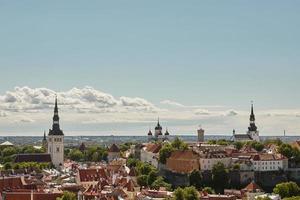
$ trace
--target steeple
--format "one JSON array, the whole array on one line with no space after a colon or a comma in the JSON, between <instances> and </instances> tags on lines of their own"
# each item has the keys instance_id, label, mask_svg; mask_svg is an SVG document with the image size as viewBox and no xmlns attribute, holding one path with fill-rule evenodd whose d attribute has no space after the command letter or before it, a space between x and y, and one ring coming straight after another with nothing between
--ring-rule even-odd
<instances>
[{"instance_id":1,"label":"steeple","mask_svg":"<svg viewBox=\"0 0 300 200\"><path fill-rule=\"evenodd\" d=\"M60 128L59 121L58 108L57 97L56 95L55 102L54 113L53 117L53 121L52 130L50 128L49 133L49 135L63 135L63 133L61 129Z\"/></svg>"},{"instance_id":2,"label":"steeple","mask_svg":"<svg viewBox=\"0 0 300 200\"><path fill-rule=\"evenodd\" d=\"M257 130L257 128L255 124L255 118L253 106L253 100L251 103L251 107L250 122L250 126L248 128L249 132L250 131L256 132Z\"/></svg>"},{"instance_id":3,"label":"steeple","mask_svg":"<svg viewBox=\"0 0 300 200\"><path fill-rule=\"evenodd\" d=\"M43 140L44 141L48 140L46 138L46 131L44 131L44 135Z\"/></svg>"},{"instance_id":4,"label":"steeple","mask_svg":"<svg viewBox=\"0 0 300 200\"><path fill-rule=\"evenodd\" d=\"M251 108L250 121L254 121L253 122L255 121L255 117L253 107L253 100L251 103Z\"/></svg>"}]
</instances>

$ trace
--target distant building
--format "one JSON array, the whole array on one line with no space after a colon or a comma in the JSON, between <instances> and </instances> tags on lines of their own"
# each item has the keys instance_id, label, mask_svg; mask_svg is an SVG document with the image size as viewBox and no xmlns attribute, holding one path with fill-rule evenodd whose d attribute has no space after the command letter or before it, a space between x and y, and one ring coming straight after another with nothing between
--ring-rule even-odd
<instances>
[{"instance_id":1,"label":"distant building","mask_svg":"<svg viewBox=\"0 0 300 200\"><path fill-rule=\"evenodd\" d=\"M113 160L120 158L120 151L119 147L115 144L112 144L108 151L108 161L111 162Z\"/></svg>"},{"instance_id":2,"label":"distant building","mask_svg":"<svg viewBox=\"0 0 300 200\"><path fill-rule=\"evenodd\" d=\"M260 141L259 135L259 131L257 130L257 126L255 124L255 117L253 107L253 103L251 106L250 122L250 126L249 124L248 130L246 134L236 134L235 130L233 130L233 140L236 141Z\"/></svg>"},{"instance_id":3,"label":"distant building","mask_svg":"<svg viewBox=\"0 0 300 200\"><path fill-rule=\"evenodd\" d=\"M14 146L11 142L7 141L2 143L1 142L0 147L13 147Z\"/></svg>"},{"instance_id":4,"label":"distant building","mask_svg":"<svg viewBox=\"0 0 300 200\"><path fill-rule=\"evenodd\" d=\"M178 150L173 152L169 158L167 158L166 164L166 168L170 171L177 173L184 173L182 174L188 173L188 174L192 172L193 170L197 170L197 172L200 168L199 157L196 153L191 150L181 151L182 150Z\"/></svg>"},{"instance_id":5,"label":"distant building","mask_svg":"<svg viewBox=\"0 0 300 200\"><path fill-rule=\"evenodd\" d=\"M167 128L164 135L162 129L162 126L160 125L159 118L157 124L157 126L156 124L154 135L153 134L151 131L151 129L149 129L149 131L147 135L148 136L148 140L149 142L151 141L155 141L162 140L160 141L166 140L170 139L169 138L170 133L169 133Z\"/></svg>"},{"instance_id":6,"label":"distant building","mask_svg":"<svg viewBox=\"0 0 300 200\"><path fill-rule=\"evenodd\" d=\"M262 172L266 171L270 171L287 170L288 166L288 159L282 155L280 154L275 154L262 153L254 155L251 156L251 160L254 166L254 171L258 171Z\"/></svg>"},{"instance_id":7,"label":"distant building","mask_svg":"<svg viewBox=\"0 0 300 200\"><path fill-rule=\"evenodd\" d=\"M204 142L204 129L202 129L201 127L197 130L198 138L198 142Z\"/></svg>"},{"instance_id":8,"label":"distant building","mask_svg":"<svg viewBox=\"0 0 300 200\"><path fill-rule=\"evenodd\" d=\"M57 97L55 100L54 114L53 118L53 122L52 129L49 129L49 132L47 140L47 146L48 144L47 153L51 155L52 163L57 167L59 167L63 165L64 161L64 136L63 132L60 128L59 121L58 108L57 101Z\"/></svg>"},{"instance_id":9,"label":"distant building","mask_svg":"<svg viewBox=\"0 0 300 200\"><path fill-rule=\"evenodd\" d=\"M44 131L44 134L42 142L42 147L45 149L47 149L47 142L46 131Z\"/></svg>"}]
</instances>

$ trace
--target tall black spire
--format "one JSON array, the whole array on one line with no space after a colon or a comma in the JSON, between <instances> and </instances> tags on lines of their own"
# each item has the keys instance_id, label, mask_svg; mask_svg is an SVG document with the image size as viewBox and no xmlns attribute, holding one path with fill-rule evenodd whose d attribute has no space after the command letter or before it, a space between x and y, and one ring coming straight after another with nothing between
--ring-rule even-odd
<instances>
[{"instance_id":1,"label":"tall black spire","mask_svg":"<svg viewBox=\"0 0 300 200\"><path fill-rule=\"evenodd\" d=\"M59 119L58 110L57 97L55 98L55 102L54 113L53 120L52 131L50 128L49 133L49 135L63 135L63 133L61 129L60 130Z\"/></svg>"},{"instance_id":2,"label":"tall black spire","mask_svg":"<svg viewBox=\"0 0 300 200\"><path fill-rule=\"evenodd\" d=\"M248 128L249 131L257 131L257 128L255 124L255 118L253 106L253 102L251 102L251 107L250 122L250 126Z\"/></svg>"}]
</instances>

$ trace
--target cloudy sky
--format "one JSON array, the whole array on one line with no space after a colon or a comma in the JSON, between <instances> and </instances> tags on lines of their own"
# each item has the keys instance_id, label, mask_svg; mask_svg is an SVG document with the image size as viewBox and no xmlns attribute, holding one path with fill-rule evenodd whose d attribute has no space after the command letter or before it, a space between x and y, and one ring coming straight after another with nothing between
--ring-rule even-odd
<instances>
[{"instance_id":1,"label":"cloudy sky","mask_svg":"<svg viewBox=\"0 0 300 200\"><path fill-rule=\"evenodd\" d=\"M126 1L32 1L0 1L0 135L37 135L50 128L55 93L58 94L62 127L67 135L132 134L144 134L153 127L159 115L163 127L167 126L172 134L194 134L200 123L208 134L231 134L233 127L240 133L247 130L251 99L254 101L258 127L262 135L281 135L285 128L289 134L300 134L300 95L299 91L300 79L300 36L300 3L296 1L192 1L142 1L138 0Z\"/></svg>"}]
</instances>

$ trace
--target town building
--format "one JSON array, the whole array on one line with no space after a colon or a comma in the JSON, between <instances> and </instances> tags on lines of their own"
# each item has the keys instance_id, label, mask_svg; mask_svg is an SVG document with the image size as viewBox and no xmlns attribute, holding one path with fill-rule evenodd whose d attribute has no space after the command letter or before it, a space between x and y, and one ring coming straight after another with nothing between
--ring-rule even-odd
<instances>
[{"instance_id":1,"label":"town building","mask_svg":"<svg viewBox=\"0 0 300 200\"><path fill-rule=\"evenodd\" d=\"M201 127L197 130L198 142L204 142L204 129L202 129Z\"/></svg>"},{"instance_id":2,"label":"town building","mask_svg":"<svg viewBox=\"0 0 300 200\"><path fill-rule=\"evenodd\" d=\"M250 123L248 130L246 134L236 134L236 132L237 131L233 130L233 140L236 141L260 141L259 134L259 130L258 132L257 127L255 123L255 118L253 106L253 102L251 105Z\"/></svg>"},{"instance_id":3,"label":"town building","mask_svg":"<svg viewBox=\"0 0 300 200\"><path fill-rule=\"evenodd\" d=\"M108 162L110 162L116 159L120 158L120 151L119 147L115 144L112 144L109 149L108 152Z\"/></svg>"},{"instance_id":4,"label":"town building","mask_svg":"<svg viewBox=\"0 0 300 200\"><path fill-rule=\"evenodd\" d=\"M251 156L251 160L253 164L254 168L254 172L255 171L263 172L270 171L287 170L288 166L288 159L282 155L280 154L273 154L263 153L259 153L255 155L253 155Z\"/></svg>"},{"instance_id":5,"label":"town building","mask_svg":"<svg viewBox=\"0 0 300 200\"><path fill-rule=\"evenodd\" d=\"M200 157L199 162L200 160L200 167L201 171L210 171L212 170L214 165L220 162L224 164L224 166L228 168L231 164L231 157L228 156L225 151L205 151L200 153Z\"/></svg>"},{"instance_id":6,"label":"town building","mask_svg":"<svg viewBox=\"0 0 300 200\"><path fill-rule=\"evenodd\" d=\"M53 118L53 122L52 129L49 129L49 131L47 141L48 146L47 151L51 156L52 162L56 167L60 167L63 165L64 161L64 136L63 132L60 128L59 121L58 108L57 101L57 97L55 100L54 114Z\"/></svg>"},{"instance_id":7,"label":"town building","mask_svg":"<svg viewBox=\"0 0 300 200\"><path fill-rule=\"evenodd\" d=\"M142 161L150 164L157 168L158 167L158 163L159 151L161 149L162 145L157 143L147 143L141 150L141 155L140 153L141 161Z\"/></svg>"}]
</instances>

